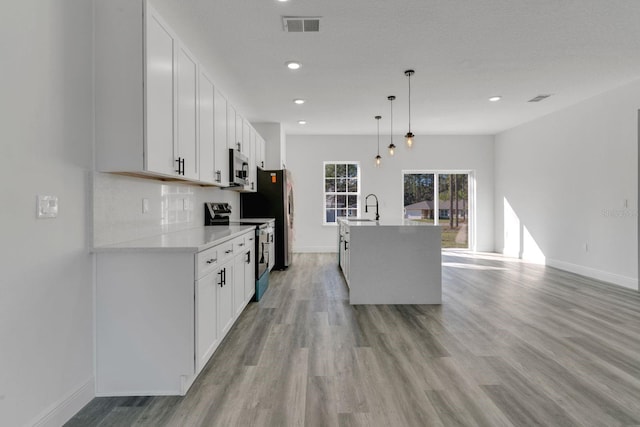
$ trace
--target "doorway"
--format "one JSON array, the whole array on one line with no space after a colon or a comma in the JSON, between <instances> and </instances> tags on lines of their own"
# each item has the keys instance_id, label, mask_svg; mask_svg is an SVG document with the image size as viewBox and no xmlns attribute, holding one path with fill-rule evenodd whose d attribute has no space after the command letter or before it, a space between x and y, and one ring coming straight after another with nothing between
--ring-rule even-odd
<instances>
[{"instance_id":1,"label":"doorway","mask_svg":"<svg viewBox=\"0 0 640 427\"><path fill-rule=\"evenodd\" d=\"M472 175L470 171L403 171L403 218L442 226L442 248L459 248L468 249L472 247L472 226L473 220L471 216L473 200L472 195Z\"/></svg>"}]
</instances>

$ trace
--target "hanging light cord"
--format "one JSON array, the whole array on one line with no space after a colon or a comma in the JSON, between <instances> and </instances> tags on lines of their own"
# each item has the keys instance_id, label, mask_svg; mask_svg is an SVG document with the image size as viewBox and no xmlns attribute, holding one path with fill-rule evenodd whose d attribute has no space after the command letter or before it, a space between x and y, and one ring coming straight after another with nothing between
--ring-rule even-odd
<instances>
[{"instance_id":1,"label":"hanging light cord","mask_svg":"<svg viewBox=\"0 0 640 427\"><path fill-rule=\"evenodd\" d=\"M390 99L390 107L391 105L390 114L391 125L390 130L390 142L392 146L393 144L393 109L392 102L393 104L393 99Z\"/></svg>"},{"instance_id":2,"label":"hanging light cord","mask_svg":"<svg viewBox=\"0 0 640 427\"><path fill-rule=\"evenodd\" d=\"M379 151L380 135L379 128L380 116L378 116L376 117L377 123L377 153L379 157Z\"/></svg>"},{"instance_id":3,"label":"hanging light cord","mask_svg":"<svg viewBox=\"0 0 640 427\"><path fill-rule=\"evenodd\" d=\"M408 96L409 106L408 104L409 122L409 134L411 131L411 84L410 86L411 73L409 73L408 76L408 87L409 91Z\"/></svg>"}]
</instances>

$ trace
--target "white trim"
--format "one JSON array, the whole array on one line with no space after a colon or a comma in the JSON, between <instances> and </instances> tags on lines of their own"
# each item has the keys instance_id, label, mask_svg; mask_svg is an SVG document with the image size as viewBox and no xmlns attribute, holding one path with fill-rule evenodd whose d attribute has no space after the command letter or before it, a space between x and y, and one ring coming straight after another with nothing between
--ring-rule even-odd
<instances>
[{"instance_id":1,"label":"white trim","mask_svg":"<svg viewBox=\"0 0 640 427\"><path fill-rule=\"evenodd\" d=\"M337 253L337 247L333 246L305 246L303 247L297 247L293 249L293 253Z\"/></svg>"},{"instance_id":2,"label":"white trim","mask_svg":"<svg viewBox=\"0 0 640 427\"><path fill-rule=\"evenodd\" d=\"M588 277L634 290L639 290L639 279L621 275L588 267L552 259L546 259L546 265L563 270Z\"/></svg>"},{"instance_id":3,"label":"white trim","mask_svg":"<svg viewBox=\"0 0 640 427\"><path fill-rule=\"evenodd\" d=\"M87 404L94 398L94 378L92 375L85 383L75 390L70 392L57 402L51 405L29 425L36 427L57 427L66 423Z\"/></svg>"}]
</instances>

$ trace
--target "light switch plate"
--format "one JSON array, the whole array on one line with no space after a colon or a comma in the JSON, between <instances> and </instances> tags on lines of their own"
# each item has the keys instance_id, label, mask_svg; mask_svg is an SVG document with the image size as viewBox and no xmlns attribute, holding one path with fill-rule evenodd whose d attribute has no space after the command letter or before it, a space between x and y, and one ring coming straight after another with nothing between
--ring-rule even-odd
<instances>
[{"instance_id":1,"label":"light switch plate","mask_svg":"<svg viewBox=\"0 0 640 427\"><path fill-rule=\"evenodd\" d=\"M143 198L142 201L142 213L144 214L149 212L149 199L145 198Z\"/></svg>"},{"instance_id":2,"label":"light switch plate","mask_svg":"<svg viewBox=\"0 0 640 427\"><path fill-rule=\"evenodd\" d=\"M53 218L57 217L58 209L58 196L42 195L37 195L37 218Z\"/></svg>"}]
</instances>

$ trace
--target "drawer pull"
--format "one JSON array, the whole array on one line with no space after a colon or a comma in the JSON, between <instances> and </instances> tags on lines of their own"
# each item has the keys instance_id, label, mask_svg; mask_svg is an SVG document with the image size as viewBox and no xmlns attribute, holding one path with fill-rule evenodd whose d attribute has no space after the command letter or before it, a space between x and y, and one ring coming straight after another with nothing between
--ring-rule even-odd
<instances>
[{"instance_id":1,"label":"drawer pull","mask_svg":"<svg viewBox=\"0 0 640 427\"><path fill-rule=\"evenodd\" d=\"M239 243L238 246L242 247L246 244L243 243Z\"/></svg>"},{"instance_id":2,"label":"drawer pull","mask_svg":"<svg viewBox=\"0 0 640 427\"><path fill-rule=\"evenodd\" d=\"M217 262L217 259L212 258L206 261L207 264L211 264Z\"/></svg>"},{"instance_id":3,"label":"drawer pull","mask_svg":"<svg viewBox=\"0 0 640 427\"><path fill-rule=\"evenodd\" d=\"M233 249L228 249L230 250L226 250L225 253L226 254L233 253Z\"/></svg>"}]
</instances>

